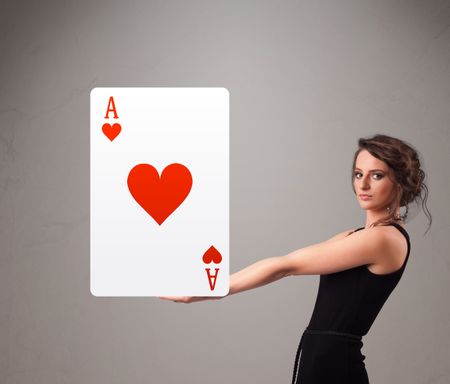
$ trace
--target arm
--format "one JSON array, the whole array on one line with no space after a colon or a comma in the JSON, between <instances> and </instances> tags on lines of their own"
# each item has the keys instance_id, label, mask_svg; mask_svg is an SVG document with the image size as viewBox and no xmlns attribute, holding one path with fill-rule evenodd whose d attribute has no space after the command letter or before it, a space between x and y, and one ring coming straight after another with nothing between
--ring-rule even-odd
<instances>
[{"instance_id":1,"label":"arm","mask_svg":"<svg viewBox=\"0 0 450 384\"><path fill-rule=\"evenodd\" d=\"M302 264L304 260L308 259L314 266L314 256L323 252L335 251L335 243L343 241L350 231L344 231L321 243L315 244L298 250L291 253L286 256L279 256L262 259L235 273L230 276L230 288L227 296L247 290L253 289L270 283L294 274L299 274L299 264ZM195 301L217 299L221 299L222 297L217 298L205 297L159 297L158 298L187 303ZM317 257L315 260L319 263L325 261L326 257ZM358 232L350 237L352 238L362 232Z\"/></svg>"},{"instance_id":2,"label":"arm","mask_svg":"<svg viewBox=\"0 0 450 384\"><path fill-rule=\"evenodd\" d=\"M299 249L281 257L282 269L287 276L294 275L311 275L315 274L320 275L333 273L363 265L377 263L381 257L388 257L393 254L393 245L387 233L383 227L376 227L366 230L356 232L350 236L327 241L303 248Z\"/></svg>"},{"instance_id":3,"label":"arm","mask_svg":"<svg viewBox=\"0 0 450 384\"><path fill-rule=\"evenodd\" d=\"M265 259L260 260L253 264L235 273L230 276L230 287L228 295L229 296L233 294L265 285L285 277L286 275L282 269L282 261L280 257L270 257Z\"/></svg>"},{"instance_id":4,"label":"arm","mask_svg":"<svg viewBox=\"0 0 450 384\"><path fill-rule=\"evenodd\" d=\"M174 296L159 296L160 299L170 300L175 302L188 303L206 300L218 300L236 293L265 285L286 276L282 268L281 257L272 257L260 260L253 264L235 273L230 276L230 288L228 294L222 297L204 297Z\"/></svg>"},{"instance_id":5,"label":"arm","mask_svg":"<svg viewBox=\"0 0 450 384\"><path fill-rule=\"evenodd\" d=\"M285 263L285 259L281 257L271 257L269 258L263 259L237 272L230 276L230 289L228 295L229 296L236 293L255 288L271 283L287 276L288 276ZM310 247L315 247L322 244L338 240L348 235L352 230L348 230L340 233L325 241L325 242L313 245Z\"/></svg>"}]
</instances>

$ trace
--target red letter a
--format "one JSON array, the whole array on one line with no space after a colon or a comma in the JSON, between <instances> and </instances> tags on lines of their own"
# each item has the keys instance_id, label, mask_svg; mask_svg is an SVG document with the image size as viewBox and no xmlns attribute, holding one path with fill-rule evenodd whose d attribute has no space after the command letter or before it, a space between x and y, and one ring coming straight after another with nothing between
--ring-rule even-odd
<instances>
[{"instance_id":1,"label":"red letter a","mask_svg":"<svg viewBox=\"0 0 450 384\"><path fill-rule=\"evenodd\" d=\"M114 101L113 96L110 96L106 113L105 118L109 118L109 112L113 112L114 114L114 118L117 119L118 117L116 110L115 104Z\"/></svg>"},{"instance_id":2,"label":"red letter a","mask_svg":"<svg viewBox=\"0 0 450 384\"><path fill-rule=\"evenodd\" d=\"M212 290L214 290L217 277L219 269L220 268L215 268L215 275L210 273L210 268L205 268L206 272L207 270L208 279L211 291Z\"/></svg>"}]
</instances>

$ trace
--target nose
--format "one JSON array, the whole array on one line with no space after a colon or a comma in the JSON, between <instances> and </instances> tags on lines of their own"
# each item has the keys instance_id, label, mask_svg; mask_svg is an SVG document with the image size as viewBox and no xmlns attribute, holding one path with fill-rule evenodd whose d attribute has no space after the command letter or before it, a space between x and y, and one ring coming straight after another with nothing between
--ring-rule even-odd
<instances>
[{"instance_id":1,"label":"nose","mask_svg":"<svg viewBox=\"0 0 450 384\"><path fill-rule=\"evenodd\" d=\"M366 190L370 189L370 180L368 176L367 175L361 178L361 185L360 183L361 189Z\"/></svg>"}]
</instances>

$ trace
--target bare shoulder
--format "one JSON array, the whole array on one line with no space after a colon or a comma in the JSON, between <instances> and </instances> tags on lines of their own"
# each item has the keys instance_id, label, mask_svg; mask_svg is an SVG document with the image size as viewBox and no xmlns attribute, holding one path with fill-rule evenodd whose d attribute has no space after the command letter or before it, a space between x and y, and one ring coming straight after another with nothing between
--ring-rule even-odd
<instances>
[{"instance_id":1,"label":"bare shoulder","mask_svg":"<svg viewBox=\"0 0 450 384\"><path fill-rule=\"evenodd\" d=\"M394 252L392 253L397 253L403 250L405 244L406 245L405 237L395 226L389 225L379 225L374 227L363 230L364 231L370 231L374 234L373 237L376 238L381 238L384 240L384 244L389 248L387 249Z\"/></svg>"},{"instance_id":2,"label":"bare shoulder","mask_svg":"<svg viewBox=\"0 0 450 384\"><path fill-rule=\"evenodd\" d=\"M395 271L401 267L406 257L407 249L407 243L404 236L396 227L389 225L381 225L364 230L367 231L371 231L373 242L378 240L383 242L383 252L378 255L377 262L369 266L370 271L376 274L386 274Z\"/></svg>"},{"instance_id":3,"label":"bare shoulder","mask_svg":"<svg viewBox=\"0 0 450 384\"><path fill-rule=\"evenodd\" d=\"M280 258L282 267L287 276L292 275L329 274L364 265L377 265L380 263L382 256L391 255L391 251L386 250L392 248L388 243L391 236L390 229L381 227L376 227L372 228L367 228L356 231L353 229L340 232L327 241L298 249Z\"/></svg>"},{"instance_id":4,"label":"bare shoulder","mask_svg":"<svg viewBox=\"0 0 450 384\"><path fill-rule=\"evenodd\" d=\"M364 236L369 241L379 242L382 241L385 246L392 246L394 242L398 242L398 239L403 236L398 229L393 226L385 225L378 225L378 226L367 228L361 229L363 230L356 232Z\"/></svg>"}]
</instances>

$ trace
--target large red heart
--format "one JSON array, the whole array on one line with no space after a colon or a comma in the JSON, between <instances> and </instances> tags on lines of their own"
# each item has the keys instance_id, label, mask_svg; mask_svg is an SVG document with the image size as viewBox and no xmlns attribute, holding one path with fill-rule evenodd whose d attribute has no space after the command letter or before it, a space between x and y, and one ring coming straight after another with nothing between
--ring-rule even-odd
<instances>
[{"instance_id":1,"label":"large red heart","mask_svg":"<svg viewBox=\"0 0 450 384\"><path fill-rule=\"evenodd\" d=\"M115 123L112 125L108 123L104 123L102 127L102 130L105 135L106 136L112 141L116 138L121 131L121 126L119 123Z\"/></svg>"},{"instance_id":2,"label":"large red heart","mask_svg":"<svg viewBox=\"0 0 450 384\"><path fill-rule=\"evenodd\" d=\"M127 182L130 193L139 205L160 225L178 208L188 195L192 186L192 177L189 169L181 164L174 163L167 166L163 171L160 178L156 169L151 164L139 164L132 168L128 176Z\"/></svg>"}]
</instances>

